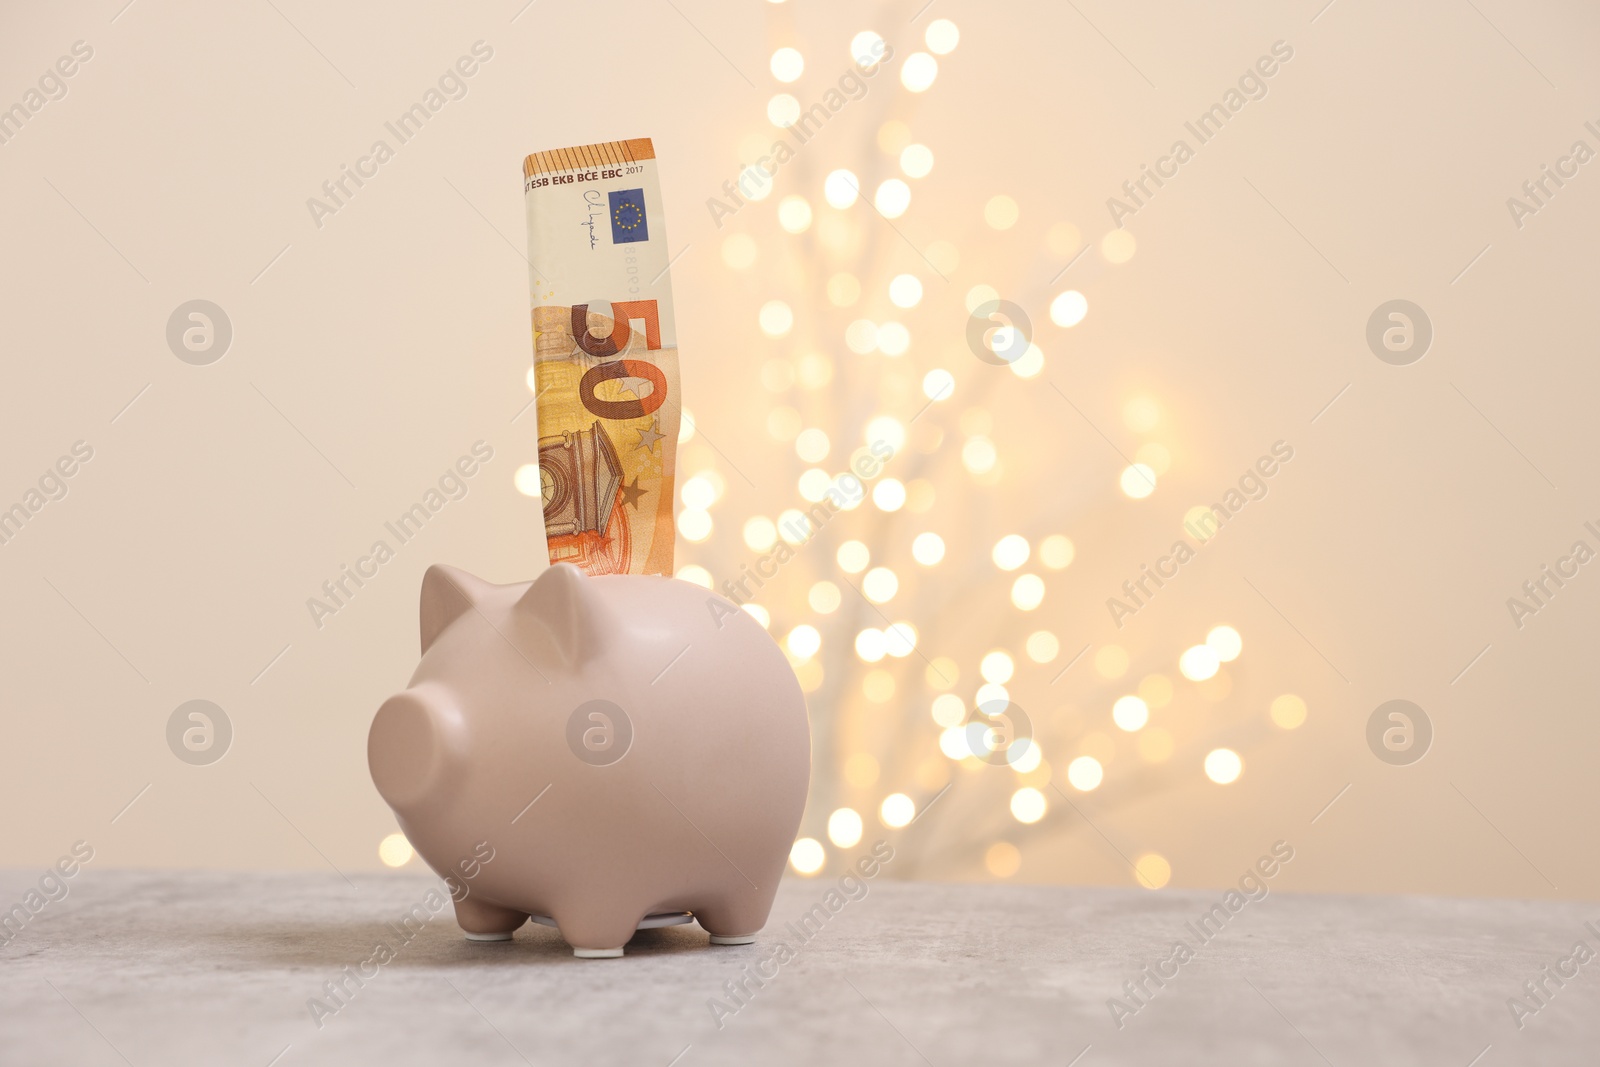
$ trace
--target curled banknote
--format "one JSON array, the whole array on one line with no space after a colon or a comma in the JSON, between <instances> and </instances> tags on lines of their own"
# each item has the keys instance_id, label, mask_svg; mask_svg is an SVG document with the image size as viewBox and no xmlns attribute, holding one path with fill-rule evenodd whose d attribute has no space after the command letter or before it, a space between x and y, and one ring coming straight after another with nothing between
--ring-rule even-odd
<instances>
[{"instance_id":1,"label":"curled banknote","mask_svg":"<svg viewBox=\"0 0 1600 1067\"><path fill-rule=\"evenodd\" d=\"M674 554L673 485L681 406L677 350L663 213L651 140L637 139L533 153L524 161L541 486L550 562L570 562L590 573L671 574Z\"/></svg>"}]
</instances>

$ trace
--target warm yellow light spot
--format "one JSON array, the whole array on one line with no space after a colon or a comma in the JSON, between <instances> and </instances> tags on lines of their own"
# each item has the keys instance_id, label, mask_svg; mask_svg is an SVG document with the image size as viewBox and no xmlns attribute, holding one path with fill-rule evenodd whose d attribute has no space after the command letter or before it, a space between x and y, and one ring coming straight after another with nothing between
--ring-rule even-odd
<instances>
[{"instance_id":1,"label":"warm yellow light spot","mask_svg":"<svg viewBox=\"0 0 1600 1067\"><path fill-rule=\"evenodd\" d=\"M525 496L542 499L542 480L539 466L535 464L526 464L519 467L514 474L514 487Z\"/></svg>"},{"instance_id":2,"label":"warm yellow light spot","mask_svg":"<svg viewBox=\"0 0 1600 1067\"><path fill-rule=\"evenodd\" d=\"M825 850L821 843L814 838L806 837L797 840L792 846L789 861L793 869L800 874L808 876L816 874L824 865L826 858Z\"/></svg>"},{"instance_id":3,"label":"warm yellow light spot","mask_svg":"<svg viewBox=\"0 0 1600 1067\"><path fill-rule=\"evenodd\" d=\"M890 513L900 510L906 503L906 488L900 480L892 478L884 478L874 485L872 492L873 503L879 510Z\"/></svg>"},{"instance_id":4,"label":"warm yellow light spot","mask_svg":"<svg viewBox=\"0 0 1600 1067\"><path fill-rule=\"evenodd\" d=\"M686 564L676 571L674 577L708 589L712 587L712 576L705 568L694 564Z\"/></svg>"},{"instance_id":5,"label":"warm yellow light spot","mask_svg":"<svg viewBox=\"0 0 1600 1067\"><path fill-rule=\"evenodd\" d=\"M862 590L869 600L880 604L885 603L892 599L898 591L899 583L894 571L886 567L875 567L868 571L862 579Z\"/></svg>"},{"instance_id":6,"label":"warm yellow light spot","mask_svg":"<svg viewBox=\"0 0 1600 1067\"><path fill-rule=\"evenodd\" d=\"M1043 762L1041 746L1031 739L1019 739L1013 743L1006 753L1006 760L1015 772L1026 775L1039 768Z\"/></svg>"},{"instance_id":7,"label":"warm yellow light spot","mask_svg":"<svg viewBox=\"0 0 1600 1067\"><path fill-rule=\"evenodd\" d=\"M712 519L708 511L685 508L678 515L677 524L679 532L684 538L694 543L704 542L711 535L713 524Z\"/></svg>"},{"instance_id":8,"label":"warm yellow light spot","mask_svg":"<svg viewBox=\"0 0 1600 1067\"><path fill-rule=\"evenodd\" d=\"M1207 778L1219 784L1228 784L1234 782L1242 773L1242 761L1238 754L1231 749L1219 748L1211 751L1205 758L1204 767Z\"/></svg>"},{"instance_id":9,"label":"warm yellow light spot","mask_svg":"<svg viewBox=\"0 0 1600 1067\"><path fill-rule=\"evenodd\" d=\"M1044 538L1039 547L1039 557L1044 566L1051 569L1063 569L1071 564L1075 556L1075 549L1072 541L1064 535L1054 534Z\"/></svg>"},{"instance_id":10,"label":"warm yellow light spot","mask_svg":"<svg viewBox=\"0 0 1600 1067\"><path fill-rule=\"evenodd\" d=\"M902 793L894 793L885 798L880 807L879 815L882 822L890 828L900 828L910 823L916 814L915 804L910 797Z\"/></svg>"},{"instance_id":11,"label":"warm yellow light spot","mask_svg":"<svg viewBox=\"0 0 1600 1067\"><path fill-rule=\"evenodd\" d=\"M828 204L837 209L845 209L854 204L859 195L859 181L851 170L841 168L830 172L824 180L824 197Z\"/></svg>"},{"instance_id":12,"label":"warm yellow light spot","mask_svg":"<svg viewBox=\"0 0 1600 1067\"><path fill-rule=\"evenodd\" d=\"M802 429L803 421L798 411L791 407L784 405L775 408L767 414L766 424L769 435L779 441L789 441L794 439Z\"/></svg>"},{"instance_id":13,"label":"warm yellow light spot","mask_svg":"<svg viewBox=\"0 0 1600 1067\"><path fill-rule=\"evenodd\" d=\"M743 611L750 615L765 629L770 628L771 618L770 613L762 606L752 602L748 602L740 606Z\"/></svg>"},{"instance_id":14,"label":"warm yellow light spot","mask_svg":"<svg viewBox=\"0 0 1600 1067\"><path fill-rule=\"evenodd\" d=\"M1097 788L1103 780L1103 769L1101 763L1092 756L1079 756L1070 762L1066 771L1069 784L1080 791L1087 792Z\"/></svg>"},{"instance_id":15,"label":"warm yellow light spot","mask_svg":"<svg viewBox=\"0 0 1600 1067\"><path fill-rule=\"evenodd\" d=\"M924 674L926 683L932 688L938 690L947 690L953 688L959 680L960 674L958 666L954 660L947 657L938 657L931 661L926 668Z\"/></svg>"},{"instance_id":16,"label":"warm yellow light spot","mask_svg":"<svg viewBox=\"0 0 1600 1067\"><path fill-rule=\"evenodd\" d=\"M932 482L927 479L913 479L907 486L907 509L916 514L923 514L930 510L936 501L936 491Z\"/></svg>"},{"instance_id":17,"label":"warm yellow light spot","mask_svg":"<svg viewBox=\"0 0 1600 1067\"><path fill-rule=\"evenodd\" d=\"M959 29L953 21L941 18L930 23L925 33L925 42L930 51L939 55L944 55L954 50L960 39Z\"/></svg>"},{"instance_id":18,"label":"warm yellow light spot","mask_svg":"<svg viewBox=\"0 0 1600 1067\"><path fill-rule=\"evenodd\" d=\"M810 352L801 356L796 364L796 371L801 385L807 389L820 389L832 380L833 364L829 357L821 353Z\"/></svg>"},{"instance_id":19,"label":"warm yellow light spot","mask_svg":"<svg viewBox=\"0 0 1600 1067\"><path fill-rule=\"evenodd\" d=\"M911 189L902 179L891 178L881 182L874 195L874 205L881 214L890 219L902 216L911 204Z\"/></svg>"},{"instance_id":20,"label":"warm yellow light spot","mask_svg":"<svg viewBox=\"0 0 1600 1067\"><path fill-rule=\"evenodd\" d=\"M763 332L772 337L777 337L788 333L793 324L793 313L788 304L780 300L773 300L765 303L759 311L759 324Z\"/></svg>"},{"instance_id":21,"label":"warm yellow light spot","mask_svg":"<svg viewBox=\"0 0 1600 1067\"><path fill-rule=\"evenodd\" d=\"M964 443L961 454L963 464L969 472L975 475L986 474L994 468L998 458L997 452L992 442L986 436L972 436Z\"/></svg>"},{"instance_id":22,"label":"warm yellow light spot","mask_svg":"<svg viewBox=\"0 0 1600 1067\"><path fill-rule=\"evenodd\" d=\"M980 675L988 682L1002 684L1010 680L1014 673L1015 666L1012 657L1003 650L995 650L984 655L980 663Z\"/></svg>"},{"instance_id":23,"label":"warm yellow light spot","mask_svg":"<svg viewBox=\"0 0 1600 1067\"><path fill-rule=\"evenodd\" d=\"M925 566L932 566L938 564L945 556L945 545L943 540L938 534L931 532L924 532L914 539L912 545L912 554L915 561Z\"/></svg>"},{"instance_id":24,"label":"warm yellow light spot","mask_svg":"<svg viewBox=\"0 0 1600 1067\"><path fill-rule=\"evenodd\" d=\"M888 356L895 357L903 354L910 346L910 331L902 324L892 320L878 324L876 330L876 345L879 351Z\"/></svg>"},{"instance_id":25,"label":"warm yellow light spot","mask_svg":"<svg viewBox=\"0 0 1600 1067\"><path fill-rule=\"evenodd\" d=\"M876 134L876 142L880 150L889 155L894 155L910 144L912 135L910 128L906 123L897 119L890 119L881 125Z\"/></svg>"},{"instance_id":26,"label":"warm yellow light spot","mask_svg":"<svg viewBox=\"0 0 1600 1067\"><path fill-rule=\"evenodd\" d=\"M896 687L894 676L888 671L880 668L870 671L864 676L862 684L863 694L869 702L879 704L886 703L893 698Z\"/></svg>"},{"instance_id":27,"label":"warm yellow light spot","mask_svg":"<svg viewBox=\"0 0 1600 1067\"><path fill-rule=\"evenodd\" d=\"M980 283L969 289L965 297L965 306L969 314L976 312L977 308L985 304L998 299L999 295L996 289L989 285Z\"/></svg>"},{"instance_id":28,"label":"warm yellow light spot","mask_svg":"<svg viewBox=\"0 0 1600 1067\"><path fill-rule=\"evenodd\" d=\"M821 614L829 614L838 609L841 602L841 593L838 587L833 582L823 580L816 583L811 587L808 593L808 603L813 610Z\"/></svg>"},{"instance_id":29,"label":"warm yellow light spot","mask_svg":"<svg viewBox=\"0 0 1600 1067\"><path fill-rule=\"evenodd\" d=\"M949 693L943 693L932 701L931 715L935 723L946 728L959 726L966 717L966 706L959 696Z\"/></svg>"},{"instance_id":30,"label":"warm yellow light spot","mask_svg":"<svg viewBox=\"0 0 1600 1067\"><path fill-rule=\"evenodd\" d=\"M1162 674L1151 674L1141 680L1138 687L1138 694L1149 707L1158 709L1166 706L1171 700L1173 693L1172 681Z\"/></svg>"},{"instance_id":31,"label":"warm yellow light spot","mask_svg":"<svg viewBox=\"0 0 1600 1067\"><path fill-rule=\"evenodd\" d=\"M782 128L788 128L797 120L801 112L800 103L791 94L781 93L770 98L767 105L767 117L771 123Z\"/></svg>"},{"instance_id":32,"label":"warm yellow light spot","mask_svg":"<svg viewBox=\"0 0 1600 1067\"><path fill-rule=\"evenodd\" d=\"M959 761L972 755L967 738L965 727L960 725L954 725L944 728L939 737L939 745L941 753L949 759Z\"/></svg>"},{"instance_id":33,"label":"warm yellow light spot","mask_svg":"<svg viewBox=\"0 0 1600 1067\"><path fill-rule=\"evenodd\" d=\"M1055 297L1049 307L1050 318L1056 325L1066 328L1074 327L1085 318L1088 308L1087 300L1082 293L1075 290L1067 290Z\"/></svg>"},{"instance_id":34,"label":"warm yellow light spot","mask_svg":"<svg viewBox=\"0 0 1600 1067\"><path fill-rule=\"evenodd\" d=\"M1030 611L1038 608L1045 596L1046 587L1042 578L1033 574L1024 574L1017 577L1013 583L1011 594L1011 601L1016 608L1023 611Z\"/></svg>"},{"instance_id":35,"label":"warm yellow light spot","mask_svg":"<svg viewBox=\"0 0 1600 1067\"><path fill-rule=\"evenodd\" d=\"M993 197L986 203L983 214L986 224L997 230L1005 230L1011 228L1017 222L1019 215L1018 205L1012 197L1001 194Z\"/></svg>"},{"instance_id":36,"label":"warm yellow light spot","mask_svg":"<svg viewBox=\"0 0 1600 1067\"><path fill-rule=\"evenodd\" d=\"M1025 643L1025 651L1029 658L1037 663L1048 663L1054 660L1059 653L1060 648L1059 641L1052 632L1041 630L1030 634Z\"/></svg>"},{"instance_id":37,"label":"warm yellow light spot","mask_svg":"<svg viewBox=\"0 0 1600 1067\"><path fill-rule=\"evenodd\" d=\"M992 715L1004 710L1005 705L1009 704L1009 693L1005 686L999 683L989 682L980 686L975 694L974 701L975 705L986 714Z\"/></svg>"},{"instance_id":38,"label":"warm yellow light spot","mask_svg":"<svg viewBox=\"0 0 1600 1067\"><path fill-rule=\"evenodd\" d=\"M1170 758L1174 750L1175 744L1172 735L1166 730L1159 727L1151 727L1137 734L1137 745L1140 757L1148 762L1155 763L1163 762Z\"/></svg>"},{"instance_id":39,"label":"warm yellow light spot","mask_svg":"<svg viewBox=\"0 0 1600 1067\"><path fill-rule=\"evenodd\" d=\"M830 276L827 285L827 295L831 304L840 307L848 307L854 305L859 298L861 289L858 279L850 273L841 272Z\"/></svg>"},{"instance_id":40,"label":"warm yellow light spot","mask_svg":"<svg viewBox=\"0 0 1600 1067\"><path fill-rule=\"evenodd\" d=\"M1038 822L1048 811L1048 803L1043 793L1032 787L1022 787L1015 791L1010 800L1010 809L1013 816L1021 823L1030 824Z\"/></svg>"},{"instance_id":41,"label":"warm yellow light spot","mask_svg":"<svg viewBox=\"0 0 1600 1067\"><path fill-rule=\"evenodd\" d=\"M1212 629L1207 635L1206 644L1214 651L1221 662L1231 662L1239 656L1242 650L1242 639L1237 630L1230 626L1221 625Z\"/></svg>"},{"instance_id":42,"label":"warm yellow light spot","mask_svg":"<svg viewBox=\"0 0 1600 1067\"><path fill-rule=\"evenodd\" d=\"M1059 222L1050 227L1046 235L1047 245L1052 253L1062 257L1072 257L1082 246L1081 234L1078 228L1069 222Z\"/></svg>"},{"instance_id":43,"label":"warm yellow light spot","mask_svg":"<svg viewBox=\"0 0 1600 1067\"><path fill-rule=\"evenodd\" d=\"M1156 475L1153 469L1146 464L1135 463L1123 469L1119 480L1120 488L1125 495L1133 499L1143 499L1152 494L1156 487Z\"/></svg>"},{"instance_id":44,"label":"warm yellow light spot","mask_svg":"<svg viewBox=\"0 0 1600 1067\"><path fill-rule=\"evenodd\" d=\"M1011 534L1003 537L996 543L992 551L992 558L996 566L1005 571L1016 570L1029 560L1031 549L1027 539L1017 534Z\"/></svg>"},{"instance_id":45,"label":"warm yellow light spot","mask_svg":"<svg viewBox=\"0 0 1600 1067\"><path fill-rule=\"evenodd\" d=\"M881 661L887 654L887 642L883 631L875 628L868 628L861 631L857 634L854 646L857 656L865 662L872 663Z\"/></svg>"},{"instance_id":46,"label":"warm yellow light spot","mask_svg":"<svg viewBox=\"0 0 1600 1067\"><path fill-rule=\"evenodd\" d=\"M1156 428L1161 418L1161 410L1158 402L1152 397L1145 395L1138 395L1129 399L1124 405L1122 413L1124 423L1128 429L1136 433L1148 433Z\"/></svg>"},{"instance_id":47,"label":"warm yellow light spot","mask_svg":"<svg viewBox=\"0 0 1600 1067\"><path fill-rule=\"evenodd\" d=\"M813 427L804 430L795 437L795 451L799 458L809 463L819 463L825 459L829 453L831 445L827 433L819 428Z\"/></svg>"},{"instance_id":48,"label":"warm yellow light spot","mask_svg":"<svg viewBox=\"0 0 1600 1067\"><path fill-rule=\"evenodd\" d=\"M743 529L743 537L747 546L754 551L765 551L773 546L777 539L777 529L772 520L764 516L753 516L745 522Z\"/></svg>"},{"instance_id":49,"label":"warm yellow light spot","mask_svg":"<svg viewBox=\"0 0 1600 1067\"><path fill-rule=\"evenodd\" d=\"M859 813L849 807L843 807L834 811L829 817L827 831L829 839L839 848L851 848L861 841L863 830L863 821Z\"/></svg>"},{"instance_id":50,"label":"warm yellow light spot","mask_svg":"<svg viewBox=\"0 0 1600 1067\"><path fill-rule=\"evenodd\" d=\"M800 77L804 69L804 59L799 51L791 47L785 47L775 50L770 61L770 71L779 82L792 83Z\"/></svg>"},{"instance_id":51,"label":"warm yellow light spot","mask_svg":"<svg viewBox=\"0 0 1600 1067\"><path fill-rule=\"evenodd\" d=\"M1122 677L1128 669L1129 659L1128 655L1122 647L1115 645L1106 645L1096 650L1094 658L1096 671L1102 678L1113 679Z\"/></svg>"},{"instance_id":52,"label":"warm yellow light spot","mask_svg":"<svg viewBox=\"0 0 1600 1067\"><path fill-rule=\"evenodd\" d=\"M1202 681L1213 677L1219 669L1220 662L1215 651L1206 645L1197 645L1188 649L1179 657L1179 669L1183 676L1193 681Z\"/></svg>"},{"instance_id":53,"label":"warm yellow light spot","mask_svg":"<svg viewBox=\"0 0 1600 1067\"><path fill-rule=\"evenodd\" d=\"M901 81L905 88L914 93L920 93L931 87L938 73L938 64L933 55L923 52L916 52L907 57L901 67Z\"/></svg>"},{"instance_id":54,"label":"warm yellow light spot","mask_svg":"<svg viewBox=\"0 0 1600 1067\"><path fill-rule=\"evenodd\" d=\"M1307 706L1303 699L1294 694L1283 694L1274 699L1270 707L1270 715L1273 722L1282 729L1296 729L1305 722L1307 715Z\"/></svg>"},{"instance_id":55,"label":"warm yellow light spot","mask_svg":"<svg viewBox=\"0 0 1600 1067\"><path fill-rule=\"evenodd\" d=\"M876 63L885 50L885 42L881 36L870 30L866 30L855 34L849 45L849 56L860 66L866 67Z\"/></svg>"},{"instance_id":56,"label":"warm yellow light spot","mask_svg":"<svg viewBox=\"0 0 1600 1067\"><path fill-rule=\"evenodd\" d=\"M859 788L868 788L876 783L880 774L880 765L876 758L867 753L857 752L848 757L844 765L843 772L845 780L849 785Z\"/></svg>"},{"instance_id":57,"label":"warm yellow light spot","mask_svg":"<svg viewBox=\"0 0 1600 1067\"><path fill-rule=\"evenodd\" d=\"M802 624L792 629L787 636L785 642L790 653L801 659L806 659L815 655L820 650L821 638L819 631L808 624Z\"/></svg>"},{"instance_id":58,"label":"warm yellow light spot","mask_svg":"<svg viewBox=\"0 0 1600 1067\"><path fill-rule=\"evenodd\" d=\"M734 233L725 238L721 246L721 255L724 262L729 268L740 271L746 270L754 264L758 257L758 246L753 238L743 233Z\"/></svg>"},{"instance_id":59,"label":"warm yellow light spot","mask_svg":"<svg viewBox=\"0 0 1600 1067\"><path fill-rule=\"evenodd\" d=\"M1114 723L1121 729L1128 732L1138 731L1147 724L1149 717L1149 708L1139 696L1125 695L1115 701L1112 714Z\"/></svg>"},{"instance_id":60,"label":"warm yellow light spot","mask_svg":"<svg viewBox=\"0 0 1600 1067\"><path fill-rule=\"evenodd\" d=\"M786 231L793 234L801 233L810 227L813 218L811 206L803 196L791 195L780 201L778 208L778 219L781 227Z\"/></svg>"},{"instance_id":61,"label":"warm yellow light spot","mask_svg":"<svg viewBox=\"0 0 1600 1067\"><path fill-rule=\"evenodd\" d=\"M1203 543L1214 537L1220 528L1220 524L1213 509L1204 505L1197 505L1186 511L1183 520L1183 531Z\"/></svg>"},{"instance_id":62,"label":"warm yellow light spot","mask_svg":"<svg viewBox=\"0 0 1600 1067\"><path fill-rule=\"evenodd\" d=\"M1009 878L1017 873L1021 864L1021 855L1019 850L1009 842L1000 841L993 844L985 852L984 863L986 870L995 878Z\"/></svg>"},{"instance_id":63,"label":"warm yellow light spot","mask_svg":"<svg viewBox=\"0 0 1600 1067\"><path fill-rule=\"evenodd\" d=\"M934 163L934 153L924 144L909 144L900 153L899 162L903 173L914 179L924 178L932 170Z\"/></svg>"},{"instance_id":64,"label":"warm yellow light spot","mask_svg":"<svg viewBox=\"0 0 1600 1067\"><path fill-rule=\"evenodd\" d=\"M388 835L381 840L378 849L379 858L388 867L397 868L409 863L415 854L414 849L404 834L396 832Z\"/></svg>"},{"instance_id":65,"label":"warm yellow light spot","mask_svg":"<svg viewBox=\"0 0 1600 1067\"><path fill-rule=\"evenodd\" d=\"M847 573L856 574L866 569L870 561L870 551L865 544L857 540L850 540L841 544L836 553L836 559L839 566Z\"/></svg>"},{"instance_id":66,"label":"warm yellow light spot","mask_svg":"<svg viewBox=\"0 0 1600 1067\"><path fill-rule=\"evenodd\" d=\"M929 400L940 401L948 399L953 393L955 385L955 378L948 370L937 368L928 372L924 377L922 385L924 394Z\"/></svg>"},{"instance_id":67,"label":"warm yellow light spot","mask_svg":"<svg viewBox=\"0 0 1600 1067\"><path fill-rule=\"evenodd\" d=\"M914 274L897 274L891 281L889 287L889 296L892 303L901 308L910 308L915 306L921 301L923 294L923 287L921 282Z\"/></svg>"},{"instance_id":68,"label":"warm yellow light spot","mask_svg":"<svg viewBox=\"0 0 1600 1067\"><path fill-rule=\"evenodd\" d=\"M1128 262L1134 255L1137 243L1132 234L1126 230L1118 229L1110 232L1102 238L1100 246L1101 254L1108 263L1121 264Z\"/></svg>"},{"instance_id":69,"label":"warm yellow light spot","mask_svg":"<svg viewBox=\"0 0 1600 1067\"><path fill-rule=\"evenodd\" d=\"M1142 855L1135 861L1136 879L1140 885L1153 890L1162 888L1168 884L1172 873L1169 861L1159 854L1151 853Z\"/></svg>"}]
</instances>

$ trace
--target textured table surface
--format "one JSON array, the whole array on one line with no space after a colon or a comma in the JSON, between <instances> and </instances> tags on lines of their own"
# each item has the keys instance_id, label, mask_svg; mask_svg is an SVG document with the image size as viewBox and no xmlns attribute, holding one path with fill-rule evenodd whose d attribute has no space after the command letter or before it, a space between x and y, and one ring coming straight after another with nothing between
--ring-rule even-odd
<instances>
[{"instance_id":1,"label":"textured table surface","mask_svg":"<svg viewBox=\"0 0 1600 1067\"><path fill-rule=\"evenodd\" d=\"M1561 964L1579 940L1600 951L1600 905L1389 897L1304 896L1278 892L1243 907L1204 944L1191 927L1224 893L869 882L867 896L844 902L807 941L786 927L824 899L829 880L786 882L766 931L754 946L713 948L695 925L639 933L622 960L576 961L554 931L528 924L507 944L467 943L446 910L403 944L390 926L439 883L429 876L284 874L146 873L86 869L0 950L0 1065L115 1065L504 1064L984 1064L1471 1065L1600 1063L1600 961ZM1122 984L1171 957L1177 939L1198 950L1140 1004L1125 996ZM724 984L772 955L782 940L793 955L738 1002ZM395 951L339 1004L324 987L372 959L380 941ZM1506 1002L1540 978L1550 996L1517 1027ZM0 907L23 899L39 872L0 872ZM1544 977L1546 967L1578 972L1561 986ZM1110 997L1138 1009L1114 1022ZM332 1013L314 1019L312 997Z\"/></svg>"}]
</instances>

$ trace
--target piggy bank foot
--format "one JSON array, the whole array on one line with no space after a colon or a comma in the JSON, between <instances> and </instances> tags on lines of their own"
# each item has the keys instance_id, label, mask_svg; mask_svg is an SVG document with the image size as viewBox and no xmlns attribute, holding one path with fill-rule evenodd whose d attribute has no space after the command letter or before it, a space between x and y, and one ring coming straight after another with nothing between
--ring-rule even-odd
<instances>
[{"instance_id":1,"label":"piggy bank foot","mask_svg":"<svg viewBox=\"0 0 1600 1067\"><path fill-rule=\"evenodd\" d=\"M757 932L764 926L770 910L770 900L761 899L757 900L742 900L729 903L695 909L695 919L710 936L710 942L715 945L744 945L753 943Z\"/></svg>"},{"instance_id":2,"label":"piggy bank foot","mask_svg":"<svg viewBox=\"0 0 1600 1067\"><path fill-rule=\"evenodd\" d=\"M573 949L574 956L583 959L617 958L624 955L623 947L634 934L643 916L633 913L604 915L562 913L558 908L553 916L553 920L563 938Z\"/></svg>"},{"instance_id":3,"label":"piggy bank foot","mask_svg":"<svg viewBox=\"0 0 1600 1067\"><path fill-rule=\"evenodd\" d=\"M528 918L527 914L488 903L474 897L469 897L454 903L457 920L467 939L475 941L510 941L513 934Z\"/></svg>"}]
</instances>

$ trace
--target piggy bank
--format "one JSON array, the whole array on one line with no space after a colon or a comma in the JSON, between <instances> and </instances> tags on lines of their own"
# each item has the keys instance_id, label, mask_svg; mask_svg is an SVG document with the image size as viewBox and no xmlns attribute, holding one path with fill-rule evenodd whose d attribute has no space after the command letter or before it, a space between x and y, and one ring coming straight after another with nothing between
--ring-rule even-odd
<instances>
[{"instance_id":1,"label":"piggy bank","mask_svg":"<svg viewBox=\"0 0 1600 1067\"><path fill-rule=\"evenodd\" d=\"M435 872L451 878L457 922L473 940L507 940L529 917L556 927L580 958L617 957L637 928L694 920L719 944L748 944L765 924L805 805L810 769L810 733L803 695L785 656L754 618L702 587L670 578L638 575L589 576L569 564L555 564L529 584L493 585L455 568L433 565L423 578L420 613L422 660L408 688L382 704L369 731L368 754L372 778L414 848Z\"/></svg>"}]
</instances>

